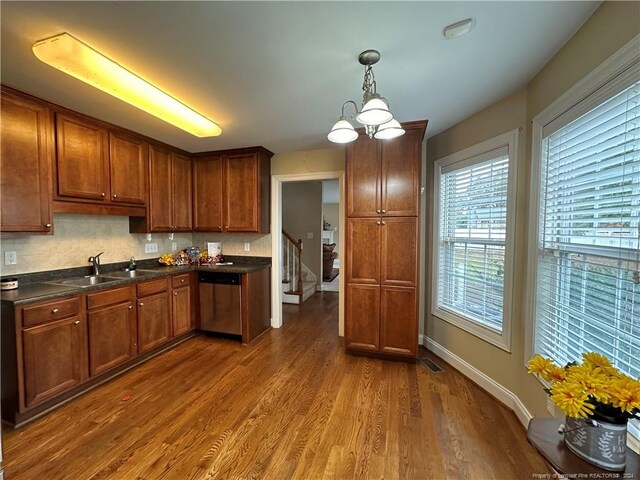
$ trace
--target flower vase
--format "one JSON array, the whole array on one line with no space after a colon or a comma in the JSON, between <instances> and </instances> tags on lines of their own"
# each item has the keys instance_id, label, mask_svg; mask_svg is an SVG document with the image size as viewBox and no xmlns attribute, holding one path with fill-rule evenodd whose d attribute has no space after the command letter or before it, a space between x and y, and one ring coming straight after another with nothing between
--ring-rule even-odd
<instances>
[{"instance_id":1,"label":"flower vase","mask_svg":"<svg viewBox=\"0 0 640 480\"><path fill-rule=\"evenodd\" d=\"M625 471L626 462L627 420L622 423L610 423L595 416L589 420L566 417L565 424L564 442L571 451L581 458L603 469L610 471ZM592 419L596 425L590 424Z\"/></svg>"}]
</instances>

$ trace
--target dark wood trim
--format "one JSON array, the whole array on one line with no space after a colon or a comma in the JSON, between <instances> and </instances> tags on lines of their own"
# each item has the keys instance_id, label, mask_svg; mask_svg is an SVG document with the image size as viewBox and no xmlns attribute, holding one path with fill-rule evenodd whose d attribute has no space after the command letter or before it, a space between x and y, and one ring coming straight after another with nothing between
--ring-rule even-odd
<instances>
[{"instance_id":1,"label":"dark wood trim","mask_svg":"<svg viewBox=\"0 0 640 480\"><path fill-rule=\"evenodd\" d=\"M244 147L224 150L206 151L188 154L193 158L197 158L204 157L212 155L233 155L248 154L261 153L271 157L275 154L262 146L253 146L251 147Z\"/></svg>"},{"instance_id":2,"label":"dark wood trim","mask_svg":"<svg viewBox=\"0 0 640 480\"><path fill-rule=\"evenodd\" d=\"M64 201L54 200L52 203L52 209L53 213L75 213L84 214L107 215L114 215L140 217L144 217L146 214L146 208L143 206L137 207L131 206L96 204L85 202Z\"/></svg>"}]
</instances>

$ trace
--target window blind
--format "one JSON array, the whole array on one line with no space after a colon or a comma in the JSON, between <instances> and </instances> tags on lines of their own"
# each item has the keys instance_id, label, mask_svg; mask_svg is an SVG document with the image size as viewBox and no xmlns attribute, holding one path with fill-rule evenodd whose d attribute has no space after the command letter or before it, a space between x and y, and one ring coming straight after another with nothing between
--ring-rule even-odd
<instances>
[{"instance_id":1,"label":"window blind","mask_svg":"<svg viewBox=\"0 0 640 480\"><path fill-rule=\"evenodd\" d=\"M543 130L541 185L536 292L535 351L550 357L562 364L579 359L583 352L595 351L608 356L619 369L634 377L640 377L640 280L638 272L640 263L640 82L636 81L605 99L592 109L553 131Z\"/></svg>"},{"instance_id":2,"label":"window blind","mask_svg":"<svg viewBox=\"0 0 640 480\"><path fill-rule=\"evenodd\" d=\"M438 307L452 312L497 332L502 332L503 311L508 174L509 167L508 148L504 147L442 170L440 181L440 203L438 291Z\"/></svg>"}]
</instances>

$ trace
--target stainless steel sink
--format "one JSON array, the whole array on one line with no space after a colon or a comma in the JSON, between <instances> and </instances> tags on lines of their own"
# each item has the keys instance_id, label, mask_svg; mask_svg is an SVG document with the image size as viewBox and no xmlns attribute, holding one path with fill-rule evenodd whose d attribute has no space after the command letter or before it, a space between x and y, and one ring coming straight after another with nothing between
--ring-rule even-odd
<instances>
[{"instance_id":1,"label":"stainless steel sink","mask_svg":"<svg viewBox=\"0 0 640 480\"><path fill-rule=\"evenodd\" d=\"M102 276L107 277L112 277L121 279L124 278L136 278L155 273L155 271L153 270L135 269L137 270L131 270L110 272L102 274Z\"/></svg>"},{"instance_id":2,"label":"stainless steel sink","mask_svg":"<svg viewBox=\"0 0 640 480\"><path fill-rule=\"evenodd\" d=\"M87 287L107 283L114 282L116 279L103 276L87 276L83 277L79 277L52 281L46 282L51 284L71 286L82 287Z\"/></svg>"}]
</instances>

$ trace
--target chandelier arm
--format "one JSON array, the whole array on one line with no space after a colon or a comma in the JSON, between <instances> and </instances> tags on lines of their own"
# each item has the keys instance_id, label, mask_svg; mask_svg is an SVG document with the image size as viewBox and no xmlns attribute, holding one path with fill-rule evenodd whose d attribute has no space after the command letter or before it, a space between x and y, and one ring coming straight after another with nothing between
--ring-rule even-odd
<instances>
[{"instance_id":1,"label":"chandelier arm","mask_svg":"<svg viewBox=\"0 0 640 480\"><path fill-rule=\"evenodd\" d=\"M355 115L351 116L351 118L355 118L355 116L360 113L357 105L354 101L350 100L347 100L342 106L341 113L344 118L345 114L345 106L348 104L352 104L354 107L356 113L355 114Z\"/></svg>"}]
</instances>

